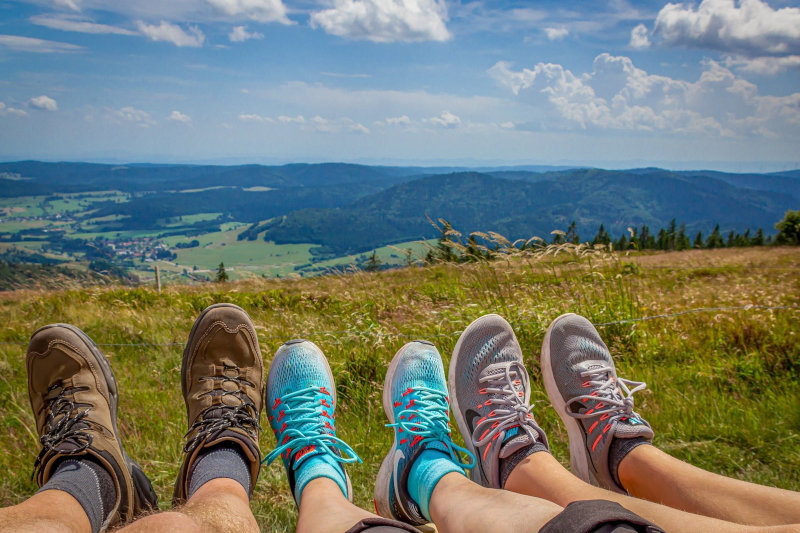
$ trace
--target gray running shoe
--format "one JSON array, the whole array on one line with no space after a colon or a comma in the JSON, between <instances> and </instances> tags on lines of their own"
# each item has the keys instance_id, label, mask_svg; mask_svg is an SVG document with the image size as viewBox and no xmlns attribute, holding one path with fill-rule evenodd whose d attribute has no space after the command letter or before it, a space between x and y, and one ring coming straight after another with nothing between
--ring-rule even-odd
<instances>
[{"instance_id":1,"label":"gray running shoe","mask_svg":"<svg viewBox=\"0 0 800 533\"><path fill-rule=\"evenodd\" d=\"M549 450L546 434L537 424L531 411L529 378L523 363L521 348L509 323L497 314L488 314L476 320L466 328L457 342L450 362L448 383L453 411L466 446L476 457L477 464L471 474L472 480L485 487L502 488L500 460L508 458L515 452L538 442Z\"/></svg>"},{"instance_id":2,"label":"gray running shoe","mask_svg":"<svg viewBox=\"0 0 800 533\"><path fill-rule=\"evenodd\" d=\"M625 490L616 483L609 467L609 452L613 440L640 437L651 441L654 434L648 423L633 410L633 393L645 388L645 383L618 378L610 353L594 327L586 318L570 313L558 317L548 328L542 348L541 365L546 390L549 398L568 430L572 472L581 479L594 485L625 494Z\"/></svg>"}]
</instances>

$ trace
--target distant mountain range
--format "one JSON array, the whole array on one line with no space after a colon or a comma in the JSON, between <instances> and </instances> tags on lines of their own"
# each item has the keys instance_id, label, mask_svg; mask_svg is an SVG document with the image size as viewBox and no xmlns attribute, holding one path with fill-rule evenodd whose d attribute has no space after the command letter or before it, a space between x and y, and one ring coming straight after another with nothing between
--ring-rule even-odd
<instances>
[{"instance_id":1,"label":"distant mountain range","mask_svg":"<svg viewBox=\"0 0 800 533\"><path fill-rule=\"evenodd\" d=\"M565 229L574 220L583 240L592 238L601 223L616 237L630 226L648 225L653 230L667 226L672 218L686 224L688 232L709 231L717 222L723 231L763 228L768 234L787 209L800 207L800 170L768 174L736 174L708 171L672 171L650 168L615 171L580 168L526 167L479 169L473 172L458 168L384 167L332 163L273 166L110 165L24 161L0 164L0 198L113 190L133 193L129 202L95 204L91 217L110 216L107 230L155 228L174 217L203 213L222 213L223 219L251 223L242 238L261 238L278 243L312 243L320 245L323 256L363 252L379 246L436 236L426 217L445 218L459 231L495 231L511 238L548 237L553 229Z\"/></svg>"}]
</instances>

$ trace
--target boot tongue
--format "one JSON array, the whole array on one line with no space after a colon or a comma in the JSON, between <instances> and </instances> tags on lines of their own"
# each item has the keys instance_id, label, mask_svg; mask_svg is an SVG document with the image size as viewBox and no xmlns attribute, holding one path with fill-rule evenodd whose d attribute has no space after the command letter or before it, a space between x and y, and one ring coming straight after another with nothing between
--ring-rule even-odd
<instances>
[{"instance_id":1,"label":"boot tongue","mask_svg":"<svg viewBox=\"0 0 800 533\"><path fill-rule=\"evenodd\" d=\"M513 427L506 432L498 458L503 459L507 458L517 451L535 443L535 441L528 433L521 431L519 427Z\"/></svg>"},{"instance_id":2,"label":"boot tongue","mask_svg":"<svg viewBox=\"0 0 800 533\"><path fill-rule=\"evenodd\" d=\"M636 416L630 416L632 417L620 418L618 421L614 430L615 437L622 438L628 438L641 437L652 440L654 436L654 433L650 427L639 418Z\"/></svg>"}]
</instances>

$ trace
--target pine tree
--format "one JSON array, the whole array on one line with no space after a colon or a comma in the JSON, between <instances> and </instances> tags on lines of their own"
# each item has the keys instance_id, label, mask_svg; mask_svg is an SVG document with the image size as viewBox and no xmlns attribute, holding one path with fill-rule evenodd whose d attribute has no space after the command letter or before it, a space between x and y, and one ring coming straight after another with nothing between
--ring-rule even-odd
<instances>
[{"instance_id":1,"label":"pine tree","mask_svg":"<svg viewBox=\"0 0 800 533\"><path fill-rule=\"evenodd\" d=\"M703 240L702 231L698 231L693 244L693 248L697 249L701 249L704 247Z\"/></svg>"},{"instance_id":2,"label":"pine tree","mask_svg":"<svg viewBox=\"0 0 800 533\"><path fill-rule=\"evenodd\" d=\"M566 241L576 245L580 243L580 238L577 232L576 226L576 222L573 220L568 228L567 232L565 237Z\"/></svg>"},{"instance_id":3,"label":"pine tree","mask_svg":"<svg viewBox=\"0 0 800 533\"><path fill-rule=\"evenodd\" d=\"M682 223L679 229L676 241L676 250L685 250L690 248L691 244L688 236L686 233L686 227L685 223Z\"/></svg>"},{"instance_id":4,"label":"pine tree","mask_svg":"<svg viewBox=\"0 0 800 533\"><path fill-rule=\"evenodd\" d=\"M593 245L601 244L606 245L610 244L611 240L609 235L605 229L603 224L601 224L596 235L595 236L592 241Z\"/></svg>"},{"instance_id":5,"label":"pine tree","mask_svg":"<svg viewBox=\"0 0 800 533\"><path fill-rule=\"evenodd\" d=\"M216 281L219 282L226 282L230 279L229 278L226 272L225 267L223 262L222 261L219 265L218 270L216 276Z\"/></svg>"},{"instance_id":6,"label":"pine tree","mask_svg":"<svg viewBox=\"0 0 800 533\"><path fill-rule=\"evenodd\" d=\"M615 250L624 251L628 249L629 247L627 236L623 233L620 238L616 241L615 240L614 246Z\"/></svg>"},{"instance_id":7,"label":"pine tree","mask_svg":"<svg viewBox=\"0 0 800 533\"><path fill-rule=\"evenodd\" d=\"M754 246L763 246L765 243L764 233L762 228L759 228L756 233L754 237L752 239L750 244Z\"/></svg>"},{"instance_id":8,"label":"pine tree","mask_svg":"<svg viewBox=\"0 0 800 533\"><path fill-rule=\"evenodd\" d=\"M717 224L712 232L706 241L705 247L711 249L724 247L724 242L720 232L719 224Z\"/></svg>"},{"instance_id":9,"label":"pine tree","mask_svg":"<svg viewBox=\"0 0 800 533\"><path fill-rule=\"evenodd\" d=\"M373 252L366 262L364 268L365 271L372 272L379 270L382 262L374 249Z\"/></svg>"},{"instance_id":10,"label":"pine tree","mask_svg":"<svg viewBox=\"0 0 800 533\"><path fill-rule=\"evenodd\" d=\"M668 246L668 250L676 250L676 242L677 238L676 229L676 220L674 217L670 222L667 232Z\"/></svg>"}]
</instances>

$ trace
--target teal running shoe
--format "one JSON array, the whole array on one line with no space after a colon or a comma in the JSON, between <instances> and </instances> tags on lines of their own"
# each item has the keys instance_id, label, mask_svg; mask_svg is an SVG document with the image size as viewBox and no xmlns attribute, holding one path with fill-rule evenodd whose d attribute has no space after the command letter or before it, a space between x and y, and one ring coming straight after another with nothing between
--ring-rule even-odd
<instances>
[{"instance_id":1,"label":"teal running shoe","mask_svg":"<svg viewBox=\"0 0 800 533\"><path fill-rule=\"evenodd\" d=\"M387 371L383 389L383 406L390 423L386 426L394 428L394 443L383 461L377 477L375 491L375 505L378 515L416 525L430 522L428 506L433 487L442 476L450 472L464 473L464 468L472 468L475 462L469 451L452 442L449 414L449 401L442 360L434 345L426 341L413 341L402 347L393 358ZM416 462L427 462L432 464L417 464L415 474L424 481L410 487L409 481ZM461 460L464 454L469 461ZM423 453L430 451L441 453Z\"/></svg>"},{"instance_id":2,"label":"teal running shoe","mask_svg":"<svg viewBox=\"0 0 800 533\"><path fill-rule=\"evenodd\" d=\"M296 502L299 507L303 488L308 482L320 477L330 478L337 483L345 496L352 501L352 484L342 465L362 461L353 449L336 435L335 424L336 390L331 369L322 351L312 342L300 339L285 342L276 353L271 364L266 387L266 405L269 423L275 434L277 447L263 459L268 465L281 456L285 467L290 486Z\"/></svg>"}]
</instances>

